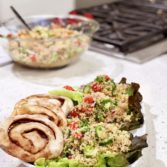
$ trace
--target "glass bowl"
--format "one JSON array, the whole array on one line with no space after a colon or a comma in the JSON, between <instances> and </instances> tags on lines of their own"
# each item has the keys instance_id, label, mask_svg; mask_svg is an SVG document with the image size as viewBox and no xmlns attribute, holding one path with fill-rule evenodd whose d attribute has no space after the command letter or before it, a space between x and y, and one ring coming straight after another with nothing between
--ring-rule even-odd
<instances>
[{"instance_id":1,"label":"glass bowl","mask_svg":"<svg viewBox=\"0 0 167 167\"><path fill-rule=\"evenodd\" d=\"M32 29L31 31L26 30L26 29L18 19L16 18L11 19L4 24L4 25L10 33L7 35L9 52L14 62L18 63L25 66L36 68L50 68L61 67L73 62L74 61L87 50L91 40L92 35L98 30L99 26L97 22L91 19L86 18L81 16L76 16L72 15L62 16L47 15L41 16L33 16L24 18L29 25ZM53 27L56 32L52 33ZM27 33L32 35L27 37ZM36 29L34 35L32 32Z\"/></svg>"}]
</instances>

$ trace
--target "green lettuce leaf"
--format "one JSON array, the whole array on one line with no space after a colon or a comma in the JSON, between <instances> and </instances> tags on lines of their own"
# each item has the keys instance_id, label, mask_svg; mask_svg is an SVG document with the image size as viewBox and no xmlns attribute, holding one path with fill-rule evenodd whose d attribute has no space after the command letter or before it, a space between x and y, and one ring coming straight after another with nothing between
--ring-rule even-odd
<instances>
[{"instance_id":1,"label":"green lettuce leaf","mask_svg":"<svg viewBox=\"0 0 167 167\"><path fill-rule=\"evenodd\" d=\"M60 96L64 96L67 97L76 102L79 104L83 101L83 95L84 97L83 93L76 91L71 91L66 89L63 89L59 90L55 90L49 91L49 94Z\"/></svg>"},{"instance_id":2,"label":"green lettuce leaf","mask_svg":"<svg viewBox=\"0 0 167 167\"><path fill-rule=\"evenodd\" d=\"M106 154L102 154L98 156L97 161L97 163L95 167L124 167L128 165L129 164L125 156L121 154L117 154L107 153Z\"/></svg>"},{"instance_id":3,"label":"green lettuce leaf","mask_svg":"<svg viewBox=\"0 0 167 167\"><path fill-rule=\"evenodd\" d=\"M46 159L44 158L40 158L36 160L34 164L35 164L36 167L45 167L46 165Z\"/></svg>"},{"instance_id":4,"label":"green lettuce leaf","mask_svg":"<svg viewBox=\"0 0 167 167\"><path fill-rule=\"evenodd\" d=\"M49 160L45 160L45 158L39 158L39 159L35 161L35 166L38 167L86 167L86 166L82 164L75 160L71 160L66 158L62 158Z\"/></svg>"}]
</instances>

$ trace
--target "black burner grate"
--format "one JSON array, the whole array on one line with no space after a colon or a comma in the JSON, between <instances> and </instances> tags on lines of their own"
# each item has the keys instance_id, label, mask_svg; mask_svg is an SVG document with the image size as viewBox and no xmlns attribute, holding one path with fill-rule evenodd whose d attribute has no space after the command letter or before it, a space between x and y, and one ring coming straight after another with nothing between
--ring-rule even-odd
<instances>
[{"instance_id":1,"label":"black burner grate","mask_svg":"<svg viewBox=\"0 0 167 167\"><path fill-rule=\"evenodd\" d=\"M121 1L113 3L92 7L85 9L81 9L77 10L77 13L82 15L86 13L91 13L94 17L100 24L100 29L93 37L94 40L97 41L114 45L118 47L121 51L127 53L132 52L145 47L161 40L164 39L167 31L167 7L165 8L163 4L163 9L156 5L148 1L145 3L146 0L143 0L143 3L138 3L134 0L132 0L130 3L126 1Z\"/></svg>"}]
</instances>

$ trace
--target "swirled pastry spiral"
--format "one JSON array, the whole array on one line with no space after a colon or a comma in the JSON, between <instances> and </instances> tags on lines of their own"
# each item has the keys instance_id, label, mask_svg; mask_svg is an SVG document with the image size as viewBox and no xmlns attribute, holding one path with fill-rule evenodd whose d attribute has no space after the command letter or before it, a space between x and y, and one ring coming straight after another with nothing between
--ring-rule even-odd
<instances>
[{"instance_id":1,"label":"swirled pastry spiral","mask_svg":"<svg viewBox=\"0 0 167 167\"><path fill-rule=\"evenodd\" d=\"M31 114L39 114L47 116L50 120L54 122L60 127L65 127L67 124L66 118L66 114L70 111L73 106L73 104L71 100L65 97L61 97L49 95L33 95L21 100L15 105L14 110L12 114L14 117L14 115Z\"/></svg>"},{"instance_id":2,"label":"swirled pastry spiral","mask_svg":"<svg viewBox=\"0 0 167 167\"><path fill-rule=\"evenodd\" d=\"M46 116L36 114L34 115L28 115L24 114L26 115L19 115L12 117L9 118L0 128L0 147L11 155L23 160L27 162L33 162L37 159L41 157L49 158L53 158L59 156L61 153L63 149L63 135L61 130L57 126L54 122L50 121Z\"/></svg>"}]
</instances>

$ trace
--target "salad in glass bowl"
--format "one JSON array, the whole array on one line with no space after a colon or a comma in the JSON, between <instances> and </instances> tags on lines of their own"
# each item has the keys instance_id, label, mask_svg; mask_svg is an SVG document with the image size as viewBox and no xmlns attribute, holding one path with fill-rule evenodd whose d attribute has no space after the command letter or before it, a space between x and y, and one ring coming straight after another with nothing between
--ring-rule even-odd
<instances>
[{"instance_id":1,"label":"salad in glass bowl","mask_svg":"<svg viewBox=\"0 0 167 167\"><path fill-rule=\"evenodd\" d=\"M31 28L31 30L26 29L17 19L12 19L3 25L8 29L10 33L6 36L8 40L9 51L13 61L22 65L35 68L50 68L61 67L66 65L74 61L87 50L91 40L92 34L98 30L98 23L94 20L79 16L67 15L69 16L38 16L26 17L25 19Z\"/></svg>"}]
</instances>

